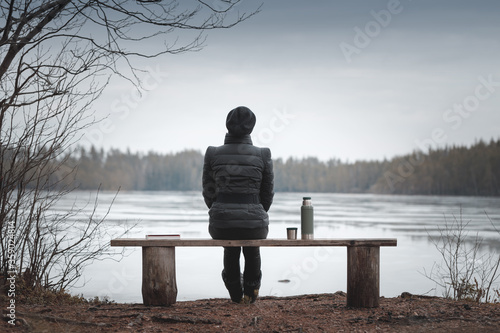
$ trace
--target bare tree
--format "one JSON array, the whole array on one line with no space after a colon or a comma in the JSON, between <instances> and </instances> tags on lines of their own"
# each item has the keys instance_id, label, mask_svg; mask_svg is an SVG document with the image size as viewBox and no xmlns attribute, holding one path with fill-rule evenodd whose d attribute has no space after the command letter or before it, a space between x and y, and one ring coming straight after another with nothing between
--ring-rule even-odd
<instances>
[{"instance_id":1,"label":"bare tree","mask_svg":"<svg viewBox=\"0 0 500 333\"><path fill-rule=\"evenodd\" d=\"M470 221L464 221L461 208L459 218L453 216L452 222L445 218L444 227L438 227L439 236L429 236L431 241L441 256L441 263L435 263L429 272L424 271L424 275L442 289L444 297L456 300L465 300L490 302L498 300L498 287L495 288L495 284L499 277L500 255L495 252L487 251L479 234L469 235L468 228ZM490 218L491 224L497 233L500 233Z\"/></svg>"},{"instance_id":2,"label":"bare tree","mask_svg":"<svg viewBox=\"0 0 500 333\"><path fill-rule=\"evenodd\" d=\"M73 190L66 178L74 176L74 170L64 167L68 151L85 129L96 121L91 109L92 104L101 94L112 76L117 75L140 86L136 59L157 57L200 49L205 41L204 33L211 29L230 28L259 12L257 8L248 13L236 11L240 0L214 0L209 3L204 1L118 0L86 1L55 0L49 1L11 0L0 2L0 251L1 275L7 278L13 274L21 274L28 285L62 289L71 285L81 274L81 269L92 260L99 257L107 248L110 239L99 241L103 231L103 216L90 215L83 221L76 222L69 218L79 211L69 211L67 215L57 216L51 213L51 209L61 197ZM187 42L180 38L188 33Z\"/></svg>"}]
</instances>

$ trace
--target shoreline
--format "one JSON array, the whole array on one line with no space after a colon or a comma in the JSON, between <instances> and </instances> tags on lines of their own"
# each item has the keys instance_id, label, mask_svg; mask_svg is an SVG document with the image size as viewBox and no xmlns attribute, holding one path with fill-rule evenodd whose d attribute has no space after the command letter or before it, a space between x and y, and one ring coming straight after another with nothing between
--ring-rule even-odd
<instances>
[{"instance_id":1,"label":"shoreline","mask_svg":"<svg viewBox=\"0 0 500 333\"><path fill-rule=\"evenodd\" d=\"M39 332L150 332L175 331L182 332L332 332L346 331L375 332L421 332L425 331L446 332L500 332L500 304L479 304L474 302L454 301L439 297L415 295L406 292L395 298L380 297L380 306L376 308L348 308L344 291L331 294L312 294L282 297L269 296L261 297L253 304L236 304L225 298L202 299L194 301L180 301L169 307L146 306L136 303L85 304L66 305L62 304L44 305L29 305L17 304L16 327L19 331ZM2 324L4 328L11 327L4 319Z\"/></svg>"}]
</instances>

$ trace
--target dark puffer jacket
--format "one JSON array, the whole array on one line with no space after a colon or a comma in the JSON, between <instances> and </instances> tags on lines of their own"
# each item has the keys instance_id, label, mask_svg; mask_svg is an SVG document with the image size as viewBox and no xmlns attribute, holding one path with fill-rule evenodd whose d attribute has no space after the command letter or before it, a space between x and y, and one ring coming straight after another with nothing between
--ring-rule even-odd
<instances>
[{"instance_id":1,"label":"dark puffer jacket","mask_svg":"<svg viewBox=\"0 0 500 333\"><path fill-rule=\"evenodd\" d=\"M269 220L267 212L271 206L274 194L273 189L273 167L270 149L253 146L250 135L237 136L228 133L225 138L224 145L217 147L209 146L205 155L202 180L203 184L203 196L206 204L209 209L209 222L212 227L219 228L260 228L268 226ZM257 198L253 203L244 203L238 202L242 197L244 202L249 198Z\"/></svg>"}]
</instances>

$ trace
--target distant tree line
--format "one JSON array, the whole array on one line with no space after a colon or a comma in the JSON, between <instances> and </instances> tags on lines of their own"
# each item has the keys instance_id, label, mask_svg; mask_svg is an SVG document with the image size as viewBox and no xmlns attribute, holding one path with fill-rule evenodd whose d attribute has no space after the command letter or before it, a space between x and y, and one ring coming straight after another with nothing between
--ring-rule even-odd
<instances>
[{"instance_id":1,"label":"distant tree line","mask_svg":"<svg viewBox=\"0 0 500 333\"><path fill-rule=\"evenodd\" d=\"M343 163L339 160L332 159L326 162L321 162L315 158L279 160L275 161L276 189L280 191L308 191L346 193L409 194L407 195L441 195L496 196L500 195L500 140L491 140L489 144L480 141L469 148L462 146L455 146L436 149L430 149L425 153L417 151L410 154L383 161L359 161L352 163Z\"/></svg>"},{"instance_id":2,"label":"distant tree line","mask_svg":"<svg viewBox=\"0 0 500 333\"><path fill-rule=\"evenodd\" d=\"M144 154L125 152L115 149L105 153L103 149L97 150L94 146L89 149L80 148L73 154L67 158L66 163L69 168L76 169L76 177L72 180L79 189L95 189L99 187L105 190L114 190L118 188L125 190L146 190L150 191L169 190L196 190L201 188L201 175L203 164L203 156L200 152L193 150L186 150L178 153L162 154L151 152Z\"/></svg>"},{"instance_id":3,"label":"distant tree line","mask_svg":"<svg viewBox=\"0 0 500 333\"><path fill-rule=\"evenodd\" d=\"M303 158L274 159L275 183L275 191L293 191L347 193L410 194L435 195L467 195L496 196L500 195L500 140L488 142L479 141L470 147L458 146L430 149L425 153L416 151L408 155L395 157L391 160L344 162L338 159L332 159L325 162L313 157ZM51 183L56 184L71 182L80 189L95 189L99 186L103 189L113 190L119 187L124 190L201 190L201 177L203 165L203 154L194 150L186 150L178 153L162 154L151 152L144 154L134 153L112 149L108 152L91 147L90 149L80 148L70 155L65 156L65 168L61 168L61 175ZM76 170L76 177L63 176L69 170Z\"/></svg>"}]
</instances>

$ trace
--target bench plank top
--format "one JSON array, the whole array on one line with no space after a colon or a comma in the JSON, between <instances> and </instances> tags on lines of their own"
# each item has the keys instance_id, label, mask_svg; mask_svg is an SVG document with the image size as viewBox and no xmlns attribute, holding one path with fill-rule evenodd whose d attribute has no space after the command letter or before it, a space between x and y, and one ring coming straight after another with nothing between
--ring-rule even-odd
<instances>
[{"instance_id":1,"label":"bench plank top","mask_svg":"<svg viewBox=\"0 0 500 333\"><path fill-rule=\"evenodd\" d=\"M111 239L111 246L125 246L148 247L194 247L231 246L279 247L306 246L345 246L349 247L356 246L372 247L389 246L397 246L397 239L392 238L342 239L310 239L306 240L298 239L294 240L282 239L269 239L247 240L225 240L203 239L156 239L134 238Z\"/></svg>"}]
</instances>

